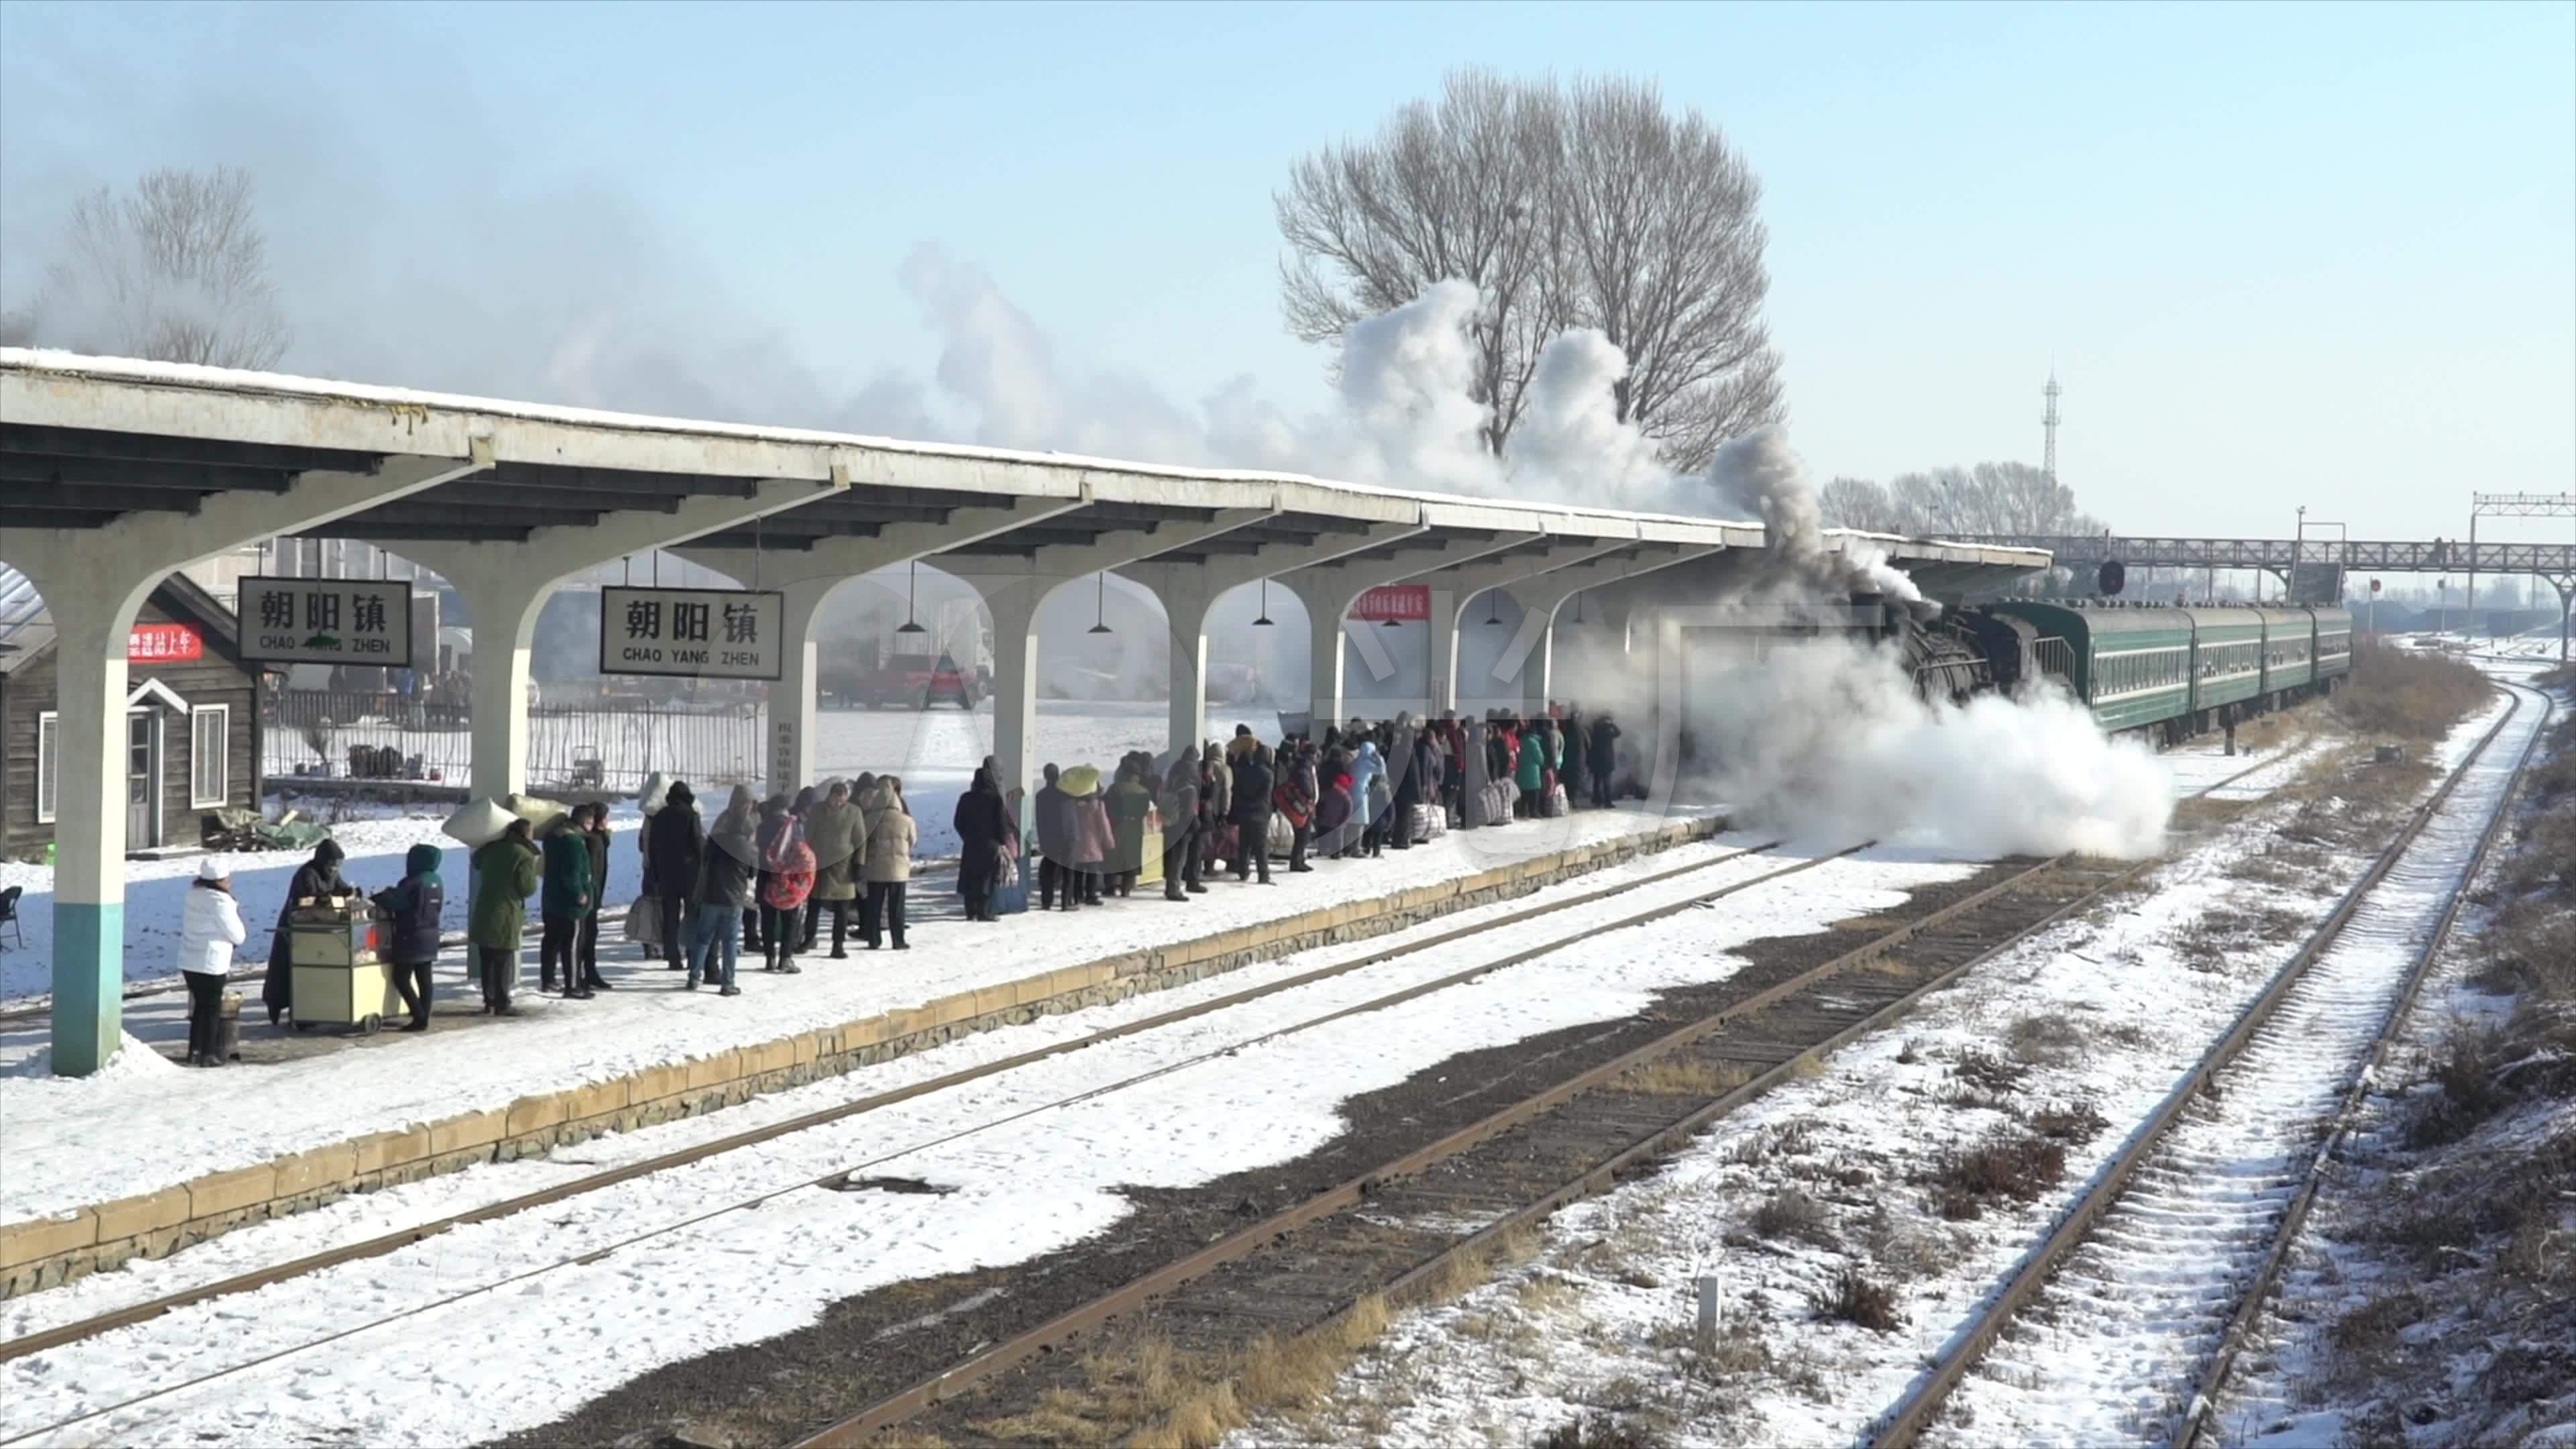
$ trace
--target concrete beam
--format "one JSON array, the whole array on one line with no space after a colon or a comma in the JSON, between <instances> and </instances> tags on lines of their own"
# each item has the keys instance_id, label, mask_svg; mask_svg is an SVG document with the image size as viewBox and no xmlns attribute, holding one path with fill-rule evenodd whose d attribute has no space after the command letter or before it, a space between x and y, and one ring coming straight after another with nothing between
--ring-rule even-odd
<instances>
[{"instance_id":1,"label":"concrete beam","mask_svg":"<svg viewBox=\"0 0 2576 1449\"><path fill-rule=\"evenodd\" d=\"M1546 575L1522 602L1525 609L1520 627L1497 663L1497 676L1522 681L1524 709L1544 709L1550 698L1554 620L1559 609L1578 592L1609 587L1721 551L1714 546L1671 546L1622 558L1607 558ZM1627 646L1629 605L1625 597L1605 602L1605 613L1622 622L1623 651Z\"/></svg>"},{"instance_id":2,"label":"concrete beam","mask_svg":"<svg viewBox=\"0 0 2576 1449\"><path fill-rule=\"evenodd\" d=\"M624 510L606 513L590 528L538 528L522 543L409 543L390 547L436 572L462 593L473 623L476 645L471 687L471 790L479 797L495 799L526 790L527 696L534 625L544 602L564 578L635 553L666 547L793 507L849 486L845 472L828 479L776 478L760 480L749 497L698 495L685 500L676 511Z\"/></svg>"},{"instance_id":3,"label":"concrete beam","mask_svg":"<svg viewBox=\"0 0 2576 1449\"><path fill-rule=\"evenodd\" d=\"M749 550L684 547L673 551L678 557L726 575L749 588L755 579L784 593L787 653L782 679L769 688L765 772L769 793L792 793L814 781L819 657L811 626L827 596L842 583L1083 508L1094 500L1087 486L1070 498L1033 497L953 508L940 522L913 521L885 525L875 536L826 538L809 548L754 554Z\"/></svg>"},{"instance_id":4,"label":"concrete beam","mask_svg":"<svg viewBox=\"0 0 2576 1449\"><path fill-rule=\"evenodd\" d=\"M1227 559L1221 566L1149 561L1121 569L1123 575L1154 590L1165 606L1170 637L1170 685L1167 754L1200 744L1206 737L1206 616L1216 598L1238 586L1304 568L1317 567L1424 532L1419 521L1374 523L1320 537L1311 544L1264 545L1250 557Z\"/></svg>"},{"instance_id":5,"label":"concrete beam","mask_svg":"<svg viewBox=\"0 0 2576 1449\"><path fill-rule=\"evenodd\" d=\"M1274 498L1265 507L1226 509L1205 522L1161 524L1150 530L1124 530L1104 535L1090 545L1042 547L1025 560L992 560L993 567L956 573L976 587L994 621L994 756L1004 794L1027 789L1033 772L1029 753L1036 705L1036 614L1040 602L1060 584L1089 574L1111 572L1164 553L1175 552L1277 516L1281 510Z\"/></svg>"},{"instance_id":6,"label":"concrete beam","mask_svg":"<svg viewBox=\"0 0 2576 1449\"><path fill-rule=\"evenodd\" d=\"M126 810L125 730L129 634L143 601L164 577L190 563L324 522L490 467L490 447L477 441L462 457L388 456L373 473L305 473L283 492L235 492L210 497L195 515L138 512L93 529L0 529L0 555L34 583L56 628L57 726L52 1068L59 1075L88 1075L105 1063L121 1043L123 900Z\"/></svg>"},{"instance_id":7,"label":"concrete beam","mask_svg":"<svg viewBox=\"0 0 2576 1449\"><path fill-rule=\"evenodd\" d=\"M1344 620L1350 606L1368 589L1411 579L1519 546L1540 535L1534 532L1498 535L1479 542L1451 541L1390 559L1352 560L1298 569L1276 576L1277 581L1297 591L1308 611L1310 628L1310 721L1316 727L1343 718ZM1392 662L1374 631L1364 631L1357 642L1365 663L1379 679L1392 672Z\"/></svg>"}]
</instances>

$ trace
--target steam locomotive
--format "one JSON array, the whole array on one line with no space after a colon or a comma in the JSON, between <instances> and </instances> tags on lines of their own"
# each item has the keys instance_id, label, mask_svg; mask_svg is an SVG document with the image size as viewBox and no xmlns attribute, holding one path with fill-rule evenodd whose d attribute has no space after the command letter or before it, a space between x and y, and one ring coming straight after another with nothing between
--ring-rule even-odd
<instances>
[{"instance_id":1,"label":"steam locomotive","mask_svg":"<svg viewBox=\"0 0 2576 1449\"><path fill-rule=\"evenodd\" d=\"M1855 606L1886 610L1884 624L1923 696L1961 701L1981 691L2057 687L2089 707L2105 732L2137 735L2163 747L2344 686L2352 668L2352 613L2340 607L2260 607L2137 603L2103 600L2008 600L1956 610L1928 620L1871 596L1855 596Z\"/></svg>"}]
</instances>

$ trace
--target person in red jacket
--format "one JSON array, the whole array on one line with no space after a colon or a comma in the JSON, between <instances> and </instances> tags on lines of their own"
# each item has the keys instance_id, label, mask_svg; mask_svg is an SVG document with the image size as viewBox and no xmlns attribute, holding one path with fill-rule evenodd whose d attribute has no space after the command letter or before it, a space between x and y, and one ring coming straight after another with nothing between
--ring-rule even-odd
<instances>
[{"instance_id":1,"label":"person in red jacket","mask_svg":"<svg viewBox=\"0 0 2576 1449\"><path fill-rule=\"evenodd\" d=\"M800 937L800 913L815 884L817 862L813 851L805 839L801 819L791 809L784 793L772 795L762 808L762 824L756 839L760 863L759 898L765 971L799 975L793 956Z\"/></svg>"}]
</instances>

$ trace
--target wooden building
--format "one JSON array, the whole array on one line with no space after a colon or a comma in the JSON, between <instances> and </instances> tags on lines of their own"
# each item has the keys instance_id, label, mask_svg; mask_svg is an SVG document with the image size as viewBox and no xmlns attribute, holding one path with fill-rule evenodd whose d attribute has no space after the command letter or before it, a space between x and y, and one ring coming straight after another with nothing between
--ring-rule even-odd
<instances>
[{"instance_id":1,"label":"wooden building","mask_svg":"<svg viewBox=\"0 0 2576 1449\"><path fill-rule=\"evenodd\" d=\"M139 613L129 640L126 849L196 844L200 813L223 806L257 808L259 729L255 670L238 659L236 621L230 609L184 574L174 574L153 589ZM57 699L54 631L40 601L14 571L0 570L0 857L39 859L54 836L56 815Z\"/></svg>"}]
</instances>

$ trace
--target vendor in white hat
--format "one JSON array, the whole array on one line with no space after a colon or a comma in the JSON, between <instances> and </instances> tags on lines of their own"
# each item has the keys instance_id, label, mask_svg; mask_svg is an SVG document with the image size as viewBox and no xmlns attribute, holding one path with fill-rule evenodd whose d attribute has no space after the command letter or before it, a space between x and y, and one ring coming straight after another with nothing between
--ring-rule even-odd
<instances>
[{"instance_id":1,"label":"vendor in white hat","mask_svg":"<svg viewBox=\"0 0 2576 1449\"><path fill-rule=\"evenodd\" d=\"M221 1066L218 1020L223 990L231 968L234 948L246 941L246 927L231 891L229 873L217 858L202 860L184 906L179 962L190 996L189 1038L187 1066Z\"/></svg>"}]
</instances>

